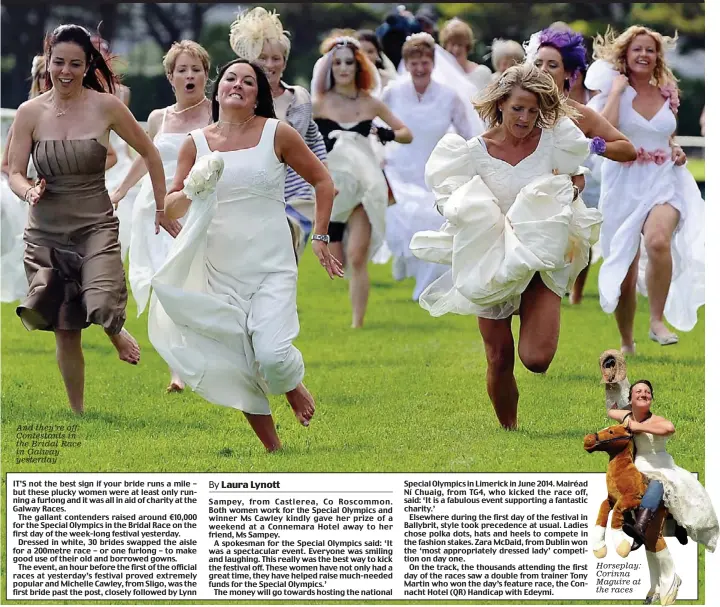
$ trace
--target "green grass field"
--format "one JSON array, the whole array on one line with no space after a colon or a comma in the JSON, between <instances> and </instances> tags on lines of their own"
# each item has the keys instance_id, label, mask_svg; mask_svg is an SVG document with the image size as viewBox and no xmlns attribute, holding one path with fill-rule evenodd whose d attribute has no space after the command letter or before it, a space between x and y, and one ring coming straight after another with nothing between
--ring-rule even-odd
<instances>
[{"instance_id":1,"label":"green grass field","mask_svg":"<svg viewBox=\"0 0 720 607\"><path fill-rule=\"evenodd\" d=\"M165 395L168 371L147 340L146 315L136 319L134 302L130 303L128 327L143 347L143 358L138 368L120 362L103 332L97 326L83 333L87 371L86 414L78 419L69 410L55 361L53 334L25 332L11 304L2 304L2 464L5 472L174 472L417 471L440 472L605 472L607 459L603 454L587 455L582 448L583 435L607 425L597 359L604 349L620 346L614 320L599 309L597 290L597 264L592 267L583 304L574 308L563 302L560 347L547 375L532 375L519 364L516 370L520 392L520 431L508 432L500 429L485 391L483 346L473 317L450 316L434 319L411 300L412 282L394 283L388 266L371 266L372 293L365 329L351 330L346 282L329 281L309 251L301 261L299 289L300 336L296 343L306 359L306 384L315 395L318 410L309 429L301 428L282 397L272 397L273 411L285 449L268 456L239 411L209 404L192 393ZM629 361L629 376L652 379L656 390L655 410L673 421L678 430L669 447L678 464L704 477L704 309L693 333L682 334L679 345L664 349L647 339L648 303L641 297L637 317L638 356ZM15 465L15 433L20 424L79 424L80 448L62 450L57 465ZM701 572L699 596L704 597L704 577ZM704 556L700 556L700 572L704 571Z\"/></svg>"},{"instance_id":2,"label":"green grass field","mask_svg":"<svg viewBox=\"0 0 720 607\"><path fill-rule=\"evenodd\" d=\"M5 470L89 471L488 471L604 471L604 457L584 455L582 436L606 424L597 358L604 349L620 346L614 320L599 309L596 282L598 265L593 266L584 302L575 308L563 302L560 346L547 375L533 375L518 364L516 372L521 396L519 409L520 431L510 433L500 429L485 390L484 349L473 317L449 316L435 319L410 300L412 282L394 283L388 266L372 266L372 293L365 329L351 330L346 282L328 280L310 252L302 259L299 288L300 337L296 342L306 362L306 384L317 399L317 412L309 430L298 425L283 397L272 397L273 412L286 449L268 457L239 411L210 404L192 393L165 395L168 370L147 339L146 316L136 319L134 302L130 303L128 327L144 349L140 366L122 364L102 331L95 326L83 333L86 362L86 415L78 420L81 447L62 451L57 465L14 465L15 431L22 424L70 424L76 421L69 408L54 357L54 335L44 332L28 333L16 317L13 304L2 305L2 460ZM682 334L679 345L663 348L647 339L648 302L640 297L636 328L639 355L628 363L630 378L650 378L656 387L656 411L674 421L679 430L670 445L679 465L702 473L704 456L704 311L694 332Z\"/></svg>"}]
</instances>

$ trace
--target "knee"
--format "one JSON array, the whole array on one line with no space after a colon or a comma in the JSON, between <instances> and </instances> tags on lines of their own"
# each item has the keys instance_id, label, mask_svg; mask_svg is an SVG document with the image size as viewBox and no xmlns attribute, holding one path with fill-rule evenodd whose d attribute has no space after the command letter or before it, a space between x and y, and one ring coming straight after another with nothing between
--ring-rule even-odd
<instances>
[{"instance_id":1,"label":"knee","mask_svg":"<svg viewBox=\"0 0 720 607\"><path fill-rule=\"evenodd\" d=\"M525 352L521 349L519 353L519 356L524 366L533 373L541 374L547 371L554 357L554 352L547 352L539 348L535 351L531 352Z\"/></svg>"},{"instance_id":2,"label":"knee","mask_svg":"<svg viewBox=\"0 0 720 607\"><path fill-rule=\"evenodd\" d=\"M101 298L92 298L86 299L86 303L87 321L92 324L96 324L101 326L110 334L114 334L119 333L123 326L126 318L124 306L120 305L116 302L112 301L107 297Z\"/></svg>"},{"instance_id":3,"label":"knee","mask_svg":"<svg viewBox=\"0 0 720 607\"><path fill-rule=\"evenodd\" d=\"M263 376L269 380L281 374L280 370L283 368L291 352L292 344L271 343L261 340L255 340L254 347L254 352L256 361L260 368Z\"/></svg>"},{"instance_id":4,"label":"knee","mask_svg":"<svg viewBox=\"0 0 720 607\"><path fill-rule=\"evenodd\" d=\"M652 258L656 258L666 256L670 254L670 236L667 235L661 232L651 232L646 235L644 240L646 249L649 257Z\"/></svg>"},{"instance_id":5,"label":"knee","mask_svg":"<svg viewBox=\"0 0 720 607\"><path fill-rule=\"evenodd\" d=\"M348 259L354 273L356 273L363 270L367 266L368 254L368 247L362 246L349 248L347 255Z\"/></svg>"}]
</instances>

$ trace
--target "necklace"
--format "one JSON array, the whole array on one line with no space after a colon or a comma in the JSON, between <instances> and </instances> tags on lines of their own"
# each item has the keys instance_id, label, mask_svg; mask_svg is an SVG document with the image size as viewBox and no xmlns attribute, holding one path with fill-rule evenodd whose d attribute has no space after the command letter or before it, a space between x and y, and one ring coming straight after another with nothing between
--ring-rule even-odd
<instances>
[{"instance_id":1,"label":"necklace","mask_svg":"<svg viewBox=\"0 0 720 607\"><path fill-rule=\"evenodd\" d=\"M235 126L241 126L249 122L257 116L253 114L246 119L240 122L232 122L221 120L219 119L216 124L218 125L215 127L219 129L222 124L225 124Z\"/></svg>"},{"instance_id":2,"label":"necklace","mask_svg":"<svg viewBox=\"0 0 720 607\"><path fill-rule=\"evenodd\" d=\"M338 95L349 100L357 100L359 96L359 92L356 92L354 97L347 95L336 90L333 92Z\"/></svg>"},{"instance_id":3,"label":"necklace","mask_svg":"<svg viewBox=\"0 0 720 607\"><path fill-rule=\"evenodd\" d=\"M207 100L204 96L199 102L182 110L180 110L174 109L177 107L177 103L171 108L173 113L177 115L178 115L193 109L197 107Z\"/></svg>"},{"instance_id":4,"label":"necklace","mask_svg":"<svg viewBox=\"0 0 720 607\"><path fill-rule=\"evenodd\" d=\"M55 117L59 117L63 116L73 107L72 102L68 105L68 107L63 110L56 105L55 100L55 94L54 91L50 101L52 106L56 111ZM77 98L82 99L85 89L83 88Z\"/></svg>"}]
</instances>

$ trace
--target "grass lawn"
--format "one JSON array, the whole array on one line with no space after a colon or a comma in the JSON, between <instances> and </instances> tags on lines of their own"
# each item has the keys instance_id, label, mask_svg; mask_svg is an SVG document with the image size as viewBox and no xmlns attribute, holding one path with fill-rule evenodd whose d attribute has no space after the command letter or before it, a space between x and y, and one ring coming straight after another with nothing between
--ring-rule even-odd
<instances>
[{"instance_id":1,"label":"grass lawn","mask_svg":"<svg viewBox=\"0 0 720 607\"><path fill-rule=\"evenodd\" d=\"M147 317L135 318L135 305L130 303L128 327L144 349L140 366L122 364L102 331L95 326L83 333L87 370L86 415L78 421L81 447L62 451L57 465L14 465L15 431L20 424L69 424L77 421L69 410L54 356L54 335L44 332L28 333L16 317L13 304L2 305L2 397L3 463L6 470L89 471L486 471L604 471L604 458L584 456L581 437L606 424L597 358L604 349L620 346L614 320L599 309L597 292L597 265L593 265L584 303L574 308L563 302L560 346L547 375L533 375L517 363L516 372L520 393L520 431L509 433L500 429L485 390L484 349L473 317L450 316L434 319L410 300L412 282L393 283L389 266L372 266L372 293L365 329L351 330L346 282L326 278L310 251L302 260L299 289L300 336L296 343L305 357L307 385L317 400L317 414L308 430L298 425L283 397L272 397L273 410L285 450L268 457L239 411L210 404L192 393L165 395L168 370L147 339ZM679 465L702 473L704 446L704 309L695 331L681 335L680 344L665 349L647 339L648 302L640 297L636 326L639 355L629 362L629 378L649 378L656 388L656 411L674 421L679 431L669 445Z\"/></svg>"},{"instance_id":2,"label":"grass lawn","mask_svg":"<svg viewBox=\"0 0 720 607\"><path fill-rule=\"evenodd\" d=\"M456 316L432 318L411 300L412 282L394 283L388 266L371 266L372 291L365 329L351 330L346 282L329 280L309 250L301 262L299 289L300 336L296 343L306 359L306 384L317 400L317 413L308 430L299 426L283 397L272 397L272 407L285 449L268 456L239 411L210 404L190 392L168 395L164 391L170 375L147 339L147 316L136 319L134 302L130 303L128 327L144 349L140 366L122 364L102 331L96 326L83 333L87 371L86 415L77 420L70 412L54 358L54 335L44 332L26 333L10 304L2 304L2 463L5 471L90 472L316 472L326 471L531 472L605 472L608 458L584 453L583 435L607 425L597 357L606 349L620 347L614 319L598 307L597 279L598 265L593 265L582 305L573 307L563 302L560 346L547 375L533 375L517 363L516 373L520 394L520 431L510 433L499 428L485 389L485 360L475 318ZM629 361L629 378L650 378L656 390L655 410L675 423L678 431L668 446L678 464L704 477L704 429L705 333L704 309L700 311L698 326L675 346L663 348L647 339L648 301L640 297L636 325L638 356ZM62 450L57 465L15 465L15 430L23 424L70 424L79 423L80 448ZM705 595L702 572L699 596Z\"/></svg>"}]
</instances>

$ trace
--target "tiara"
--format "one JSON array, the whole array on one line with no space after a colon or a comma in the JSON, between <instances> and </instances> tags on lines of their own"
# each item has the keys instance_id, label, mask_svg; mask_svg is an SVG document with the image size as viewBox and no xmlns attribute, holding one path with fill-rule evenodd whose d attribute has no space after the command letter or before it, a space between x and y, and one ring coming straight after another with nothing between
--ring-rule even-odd
<instances>
[{"instance_id":1,"label":"tiara","mask_svg":"<svg viewBox=\"0 0 720 607\"><path fill-rule=\"evenodd\" d=\"M349 36L341 36L333 39L333 47L340 47L353 46L357 48L361 48L360 41L353 37Z\"/></svg>"},{"instance_id":2,"label":"tiara","mask_svg":"<svg viewBox=\"0 0 720 607\"><path fill-rule=\"evenodd\" d=\"M410 35L406 37L406 42L415 41L422 41L427 43L431 45L435 45L435 39L431 35L426 32L421 32L419 33L415 33Z\"/></svg>"}]
</instances>

